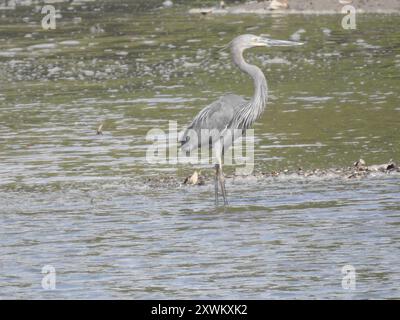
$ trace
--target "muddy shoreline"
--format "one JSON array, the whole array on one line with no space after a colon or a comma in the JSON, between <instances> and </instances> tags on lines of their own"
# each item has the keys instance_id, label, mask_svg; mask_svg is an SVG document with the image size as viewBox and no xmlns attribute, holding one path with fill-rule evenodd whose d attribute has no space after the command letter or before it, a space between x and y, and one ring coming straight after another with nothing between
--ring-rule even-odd
<instances>
[{"instance_id":1,"label":"muddy shoreline","mask_svg":"<svg viewBox=\"0 0 400 320\"><path fill-rule=\"evenodd\" d=\"M269 179L298 180L299 179L310 180L333 180L337 179L348 180L354 180L377 176L388 175L400 175L400 167L394 161L390 161L386 164L368 165L361 158L351 166L342 168L304 170L301 168L294 170L284 169L280 171L262 172L255 172L251 175L246 176L232 175L228 174L225 176L227 183L235 183L235 181L257 181ZM213 169L211 168L200 172L194 169L190 175L185 177L179 176L161 175L157 177L146 178L145 183L151 187L161 187L196 186L209 185L214 183Z\"/></svg>"},{"instance_id":2,"label":"muddy shoreline","mask_svg":"<svg viewBox=\"0 0 400 320\"><path fill-rule=\"evenodd\" d=\"M268 0L264 1L251 1L241 4L226 4L223 2L219 5L213 7L193 8L189 10L189 13L194 14L201 14L205 15L210 14L274 14L278 13L287 14L342 14L342 10L344 6L349 5L353 6L356 10L357 13L384 13L388 14L396 13L400 13L400 0L316 0ZM280 1L285 4L281 6L279 5Z\"/></svg>"}]
</instances>

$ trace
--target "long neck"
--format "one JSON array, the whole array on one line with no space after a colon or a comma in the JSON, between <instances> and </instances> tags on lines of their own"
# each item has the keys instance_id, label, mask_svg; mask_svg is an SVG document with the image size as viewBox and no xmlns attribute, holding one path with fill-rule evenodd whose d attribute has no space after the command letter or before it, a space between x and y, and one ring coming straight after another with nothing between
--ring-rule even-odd
<instances>
[{"instance_id":1,"label":"long neck","mask_svg":"<svg viewBox=\"0 0 400 320\"><path fill-rule=\"evenodd\" d=\"M266 79L263 73L257 66L249 64L244 60L243 55L243 50L237 50L233 49L232 54L234 63L238 66L239 69L248 74L253 78L254 84L255 89L254 94L249 104L248 108L251 109L248 115L250 118L251 125L261 114L264 110L266 105L268 88ZM251 115L249 114L251 110Z\"/></svg>"}]
</instances>

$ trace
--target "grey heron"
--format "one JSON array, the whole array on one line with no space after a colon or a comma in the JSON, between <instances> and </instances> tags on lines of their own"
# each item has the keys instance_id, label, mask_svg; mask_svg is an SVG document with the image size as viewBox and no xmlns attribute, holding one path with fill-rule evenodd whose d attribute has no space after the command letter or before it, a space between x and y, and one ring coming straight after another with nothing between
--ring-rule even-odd
<instances>
[{"instance_id":1,"label":"grey heron","mask_svg":"<svg viewBox=\"0 0 400 320\"><path fill-rule=\"evenodd\" d=\"M303 43L281 40L275 40L260 36L245 34L237 37L232 40L230 44L232 58L235 65L242 71L248 74L253 80L255 89L253 97L249 100L237 95L233 94L224 95L203 109L197 115L186 129L180 139L182 151L187 153L205 146L214 150L216 160L215 169L215 202L218 206L218 192L220 187L224 202L224 206L228 204L225 186L225 181L222 167L224 151L232 145L234 140L238 138L232 131L239 130L242 136L262 114L266 106L268 95L267 81L261 69L246 62L243 57L243 53L247 49L255 47L286 46L300 45ZM205 130L208 134L202 134Z\"/></svg>"}]
</instances>

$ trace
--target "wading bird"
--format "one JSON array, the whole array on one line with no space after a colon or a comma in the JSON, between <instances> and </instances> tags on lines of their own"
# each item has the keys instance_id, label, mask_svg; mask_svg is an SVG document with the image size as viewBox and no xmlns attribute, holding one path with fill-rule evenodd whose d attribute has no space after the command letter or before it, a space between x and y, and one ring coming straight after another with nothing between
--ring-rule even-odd
<instances>
[{"instance_id":1,"label":"wading bird","mask_svg":"<svg viewBox=\"0 0 400 320\"><path fill-rule=\"evenodd\" d=\"M247 49L255 47L288 46L301 45L302 43L290 41L268 39L264 37L247 34L241 35L232 40L230 44L231 52L234 64L242 71L251 76L254 82L255 89L253 97L249 100L237 95L231 94L225 95L201 110L184 132L180 139L182 151L188 153L204 146L213 150L216 158L215 171L215 202L218 206L218 191L220 186L225 206L228 203L225 186L225 181L222 168L222 162L224 151L232 145L234 140L238 138L235 132L239 131L242 136L248 128L260 117L264 110L266 105L268 95L267 82L263 73L257 66L247 63L243 57L243 52ZM206 135L202 134L205 130L209 133Z\"/></svg>"}]
</instances>

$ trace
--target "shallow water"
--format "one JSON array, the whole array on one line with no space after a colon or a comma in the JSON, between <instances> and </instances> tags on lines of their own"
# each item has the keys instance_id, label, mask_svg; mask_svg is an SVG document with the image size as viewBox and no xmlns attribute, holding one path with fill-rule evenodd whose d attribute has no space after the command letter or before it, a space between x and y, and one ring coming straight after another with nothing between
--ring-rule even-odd
<instances>
[{"instance_id":1,"label":"shallow water","mask_svg":"<svg viewBox=\"0 0 400 320\"><path fill-rule=\"evenodd\" d=\"M0 12L0 298L250 298L399 298L399 259L400 191L398 175L374 174L363 180L349 180L341 178L306 179L292 177L260 180L252 177L228 181L230 207L214 209L212 184L192 187L161 183L152 186L146 179L171 176L181 180L194 169L190 165L150 164L146 161L146 133L153 128L168 129L168 120L176 120L182 129L201 108L226 92L252 95L252 81L231 66L228 53L219 50L239 33L269 34L272 38L289 39L293 34L306 44L301 48L255 49L247 53L248 60L261 66L268 78L271 98L267 110L255 127L255 171L344 167L361 157L369 163L381 163L400 158L399 136L400 105L398 96L400 63L400 15L359 15L357 31L341 30L339 16L246 16L200 17L186 15L187 7L181 6L166 10L155 8L154 1L115 6L112 2L90 3L79 5L58 4L62 17L53 31L43 31L40 26L40 15L33 6ZM41 286L43 265L53 265L57 273L57 291L44 291ZM356 268L357 288L353 291L342 289L342 266L351 264ZM96 127L103 122L104 135L96 135ZM226 166L227 174L233 173L234 167Z\"/></svg>"}]
</instances>

